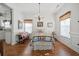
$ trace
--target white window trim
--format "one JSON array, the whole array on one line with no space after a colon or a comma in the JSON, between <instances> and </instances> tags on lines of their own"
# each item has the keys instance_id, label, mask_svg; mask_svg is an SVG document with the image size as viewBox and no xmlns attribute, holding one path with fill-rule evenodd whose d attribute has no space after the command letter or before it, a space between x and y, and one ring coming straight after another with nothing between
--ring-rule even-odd
<instances>
[{"instance_id":1,"label":"white window trim","mask_svg":"<svg viewBox=\"0 0 79 59\"><path fill-rule=\"evenodd\" d=\"M67 37L63 35L61 35L61 21L60 24L60 36L67 39L70 39L70 37ZM70 36L70 33L69 34Z\"/></svg>"}]
</instances>

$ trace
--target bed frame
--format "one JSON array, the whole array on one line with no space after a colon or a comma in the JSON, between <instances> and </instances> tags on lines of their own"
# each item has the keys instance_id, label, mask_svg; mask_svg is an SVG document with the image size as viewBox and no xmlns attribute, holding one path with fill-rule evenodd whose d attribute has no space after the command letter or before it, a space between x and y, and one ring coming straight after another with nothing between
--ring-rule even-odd
<instances>
[{"instance_id":1,"label":"bed frame","mask_svg":"<svg viewBox=\"0 0 79 59\"><path fill-rule=\"evenodd\" d=\"M33 50L50 50L54 49L55 51L55 46L51 36L33 36L32 44L33 48Z\"/></svg>"}]
</instances>

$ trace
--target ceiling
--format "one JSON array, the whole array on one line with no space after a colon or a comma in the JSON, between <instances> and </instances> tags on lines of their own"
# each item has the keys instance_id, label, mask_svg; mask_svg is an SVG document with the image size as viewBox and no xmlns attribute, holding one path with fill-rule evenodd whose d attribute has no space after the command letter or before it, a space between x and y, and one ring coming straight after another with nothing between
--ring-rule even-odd
<instances>
[{"instance_id":1,"label":"ceiling","mask_svg":"<svg viewBox=\"0 0 79 59\"><path fill-rule=\"evenodd\" d=\"M17 10L21 12L21 14L28 15L37 15L39 11L39 7L38 3L5 3L12 8L12 9ZM42 15L43 14L47 14L45 13L50 14L57 12L58 9L59 11L59 7L60 9L63 4L61 3L40 3L40 14Z\"/></svg>"}]
</instances>

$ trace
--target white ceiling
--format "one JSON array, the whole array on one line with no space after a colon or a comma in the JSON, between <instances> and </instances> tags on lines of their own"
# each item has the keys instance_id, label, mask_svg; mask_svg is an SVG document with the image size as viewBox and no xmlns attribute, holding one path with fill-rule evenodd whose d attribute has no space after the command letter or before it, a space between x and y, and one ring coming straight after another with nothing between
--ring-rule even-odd
<instances>
[{"instance_id":1,"label":"white ceiling","mask_svg":"<svg viewBox=\"0 0 79 59\"><path fill-rule=\"evenodd\" d=\"M38 3L5 3L12 8L12 9L17 10L21 12L21 14L28 15L34 15L38 14L39 10L39 6ZM40 3L40 13L43 14L48 13L46 14L51 14L57 12L57 10L64 4L58 3Z\"/></svg>"}]
</instances>

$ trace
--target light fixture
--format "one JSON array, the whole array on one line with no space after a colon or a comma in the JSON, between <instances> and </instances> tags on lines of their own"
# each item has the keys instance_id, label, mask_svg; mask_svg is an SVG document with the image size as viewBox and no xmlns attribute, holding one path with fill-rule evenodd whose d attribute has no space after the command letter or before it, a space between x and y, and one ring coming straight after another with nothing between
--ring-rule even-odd
<instances>
[{"instance_id":1,"label":"light fixture","mask_svg":"<svg viewBox=\"0 0 79 59\"><path fill-rule=\"evenodd\" d=\"M40 21L41 20L40 15L40 3L38 3L39 7L39 11L38 20Z\"/></svg>"}]
</instances>

